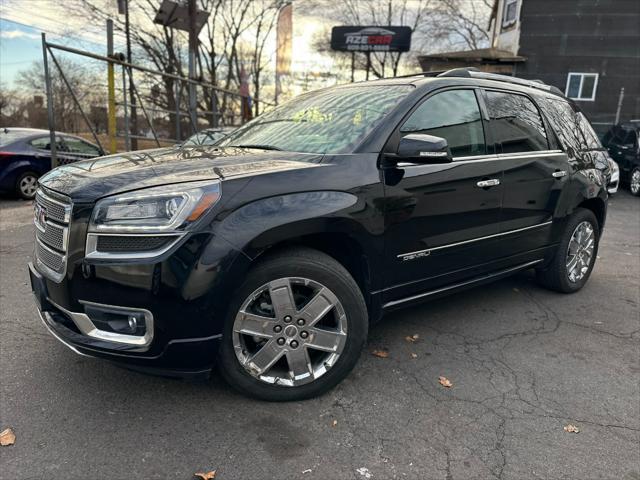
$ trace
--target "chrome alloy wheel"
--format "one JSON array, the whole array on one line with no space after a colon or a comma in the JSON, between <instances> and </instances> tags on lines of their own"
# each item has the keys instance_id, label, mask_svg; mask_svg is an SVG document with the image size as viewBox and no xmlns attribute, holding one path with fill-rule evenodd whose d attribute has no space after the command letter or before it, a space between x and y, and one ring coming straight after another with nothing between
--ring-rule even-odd
<instances>
[{"instance_id":1,"label":"chrome alloy wheel","mask_svg":"<svg viewBox=\"0 0 640 480\"><path fill-rule=\"evenodd\" d=\"M33 175L27 175L20 179L19 188L20 192L24 198L34 198L37 188L37 177Z\"/></svg>"},{"instance_id":2,"label":"chrome alloy wheel","mask_svg":"<svg viewBox=\"0 0 640 480\"><path fill-rule=\"evenodd\" d=\"M631 192L635 195L638 195L640 191L640 169L635 169L633 170L630 182L630 188Z\"/></svg>"},{"instance_id":3,"label":"chrome alloy wheel","mask_svg":"<svg viewBox=\"0 0 640 480\"><path fill-rule=\"evenodd\" d=\"M235 318L232 332L234 349L237 359L246 371L254 377L266 383L283 386L299 386L314 381L326 373L337 361L345 347L347 335L347 319L344 308L335 294L325 286L313 280L295 277L287 277L271 281L254 291L243 303Z\"/></svg>"},{"instance_id":4,"label":"chrome alloy wheel","mask_svg":"<svg viewBox=\"0 0 640 480\"><path fill-rule=\"evenodd\" d=\"M566 260L566 268L568 277L571 282L576 283L583 279L589 270L594 252L595 246L594 230L592 224L586 221L582 221L574 230L567 249Z\"/></svg>"}]
</instances>

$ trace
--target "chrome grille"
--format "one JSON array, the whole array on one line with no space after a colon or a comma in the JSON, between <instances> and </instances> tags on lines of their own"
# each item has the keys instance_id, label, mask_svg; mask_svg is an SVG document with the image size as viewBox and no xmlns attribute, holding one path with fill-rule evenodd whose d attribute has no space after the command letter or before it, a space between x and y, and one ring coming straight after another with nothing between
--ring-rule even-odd
<instances>
[{"instance_id":1,"label":"chrome grille","mask_svg":"<svg viewBox=\"0 0 640 480\"><path fill-rule=\"evenodd\" d=\"M66 251L67 227L63 227L52 222L48 221L45 224L44 230L37 228L36 233L38 239L48 246L62 252Z\"/></svg>"},{"instance_id":2,"label":"chrome grille","mask_svg":"<svg viewBox=\"0 0 640 480\"><path fill-rule=\"evenodd\" d=\"M66 273L66 261L67 245L69 234L71 207L71 201L66 197L47 192L40 188L36 194L34 209L34 223L36 227L36 242L35 255L36 263L43 274L55 281L60 281Z\"/></svg>"},{"instance_id":3,"label":"chrome grille","mask_svg":"<svg viewBox=\"0 0 640 480\"><path fill-rule=\"evenodd\" d=\"M46 209L48 218L54 221L65 224L69 223L70 202L54 198L48 194L47 194L41 189L39 189L36 194L36 203Z\"/></svg>"},{"instance_id":4,"label":"chrome grille","mask_svg":"<svg viewBox=\"0 0 640 480\"><path fill-rule=\"evenodd\" d=\"M63 275L65 267L65 256L58 253L48 248L38 241L36 244L36 252L38 260L44 264L48 268L52 270L59 275Z\"/></svg>"}]
</instances>

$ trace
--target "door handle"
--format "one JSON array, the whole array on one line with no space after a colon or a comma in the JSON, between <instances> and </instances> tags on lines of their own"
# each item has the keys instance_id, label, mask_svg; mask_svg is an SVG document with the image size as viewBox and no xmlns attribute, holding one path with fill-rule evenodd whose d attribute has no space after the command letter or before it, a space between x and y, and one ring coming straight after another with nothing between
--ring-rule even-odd
<instances>
[{"instance_id":1,"label":"door handle","mask_svg":"<svg viewBox=\"0 0 640 480\"><path fill-rule=\"evenodd\" d=\"M554 172L553 171L552 176L555 178L561 178L565 176L566 176L566 171L561 171L559 170Z\"/></svg>"},{"instance_id":2,"label":"door handle","mask_svg":"<svg viewBox=\"0 0 640 480\"><path fill-rule=\"evenodd\" d=\"M487 179L489 180L485 180L479 181L477 182L477 186L481 188L488 188L494 186L500 185L500 180L498 179Z\"/></svg>"}]
</instances>

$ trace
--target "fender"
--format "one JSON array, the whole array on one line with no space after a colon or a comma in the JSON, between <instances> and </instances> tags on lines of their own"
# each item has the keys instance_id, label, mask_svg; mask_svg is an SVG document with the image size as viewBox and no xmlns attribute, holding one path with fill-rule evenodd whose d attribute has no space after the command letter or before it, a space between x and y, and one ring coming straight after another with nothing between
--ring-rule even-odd
<instances>
[{"instance_id":1,"label":"fender","mask_svg":"<svg viewBox=\"0 0 640 480\"><path fill-rule=\"evenodd\" d=\"M601 235L605 223L608 194L606 188L606 178L604 172L596 168L588 168L572 174L566 186L562 189L558 203L554 215L554 219L559 220L563 220L574 212L578 207L586 202L595 207L597 216L600 223Z\"/></svg>"}]
</instances>

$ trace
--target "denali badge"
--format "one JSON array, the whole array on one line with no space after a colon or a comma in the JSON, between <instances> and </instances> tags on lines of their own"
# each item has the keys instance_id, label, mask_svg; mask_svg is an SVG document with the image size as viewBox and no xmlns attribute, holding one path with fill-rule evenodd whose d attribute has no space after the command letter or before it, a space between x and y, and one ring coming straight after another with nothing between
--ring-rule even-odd
<instances>
[{"instance_id":1,"label":"denali badge","mask_svg":"<svg viewBox=\"0 0 640 480\"><path fill-rule=\"evenodd\" d=\"M419 153L421 157L443 157L447 156L447 152L443 152L423 151L419 152Z\"/></svg>"}]
</instances>

